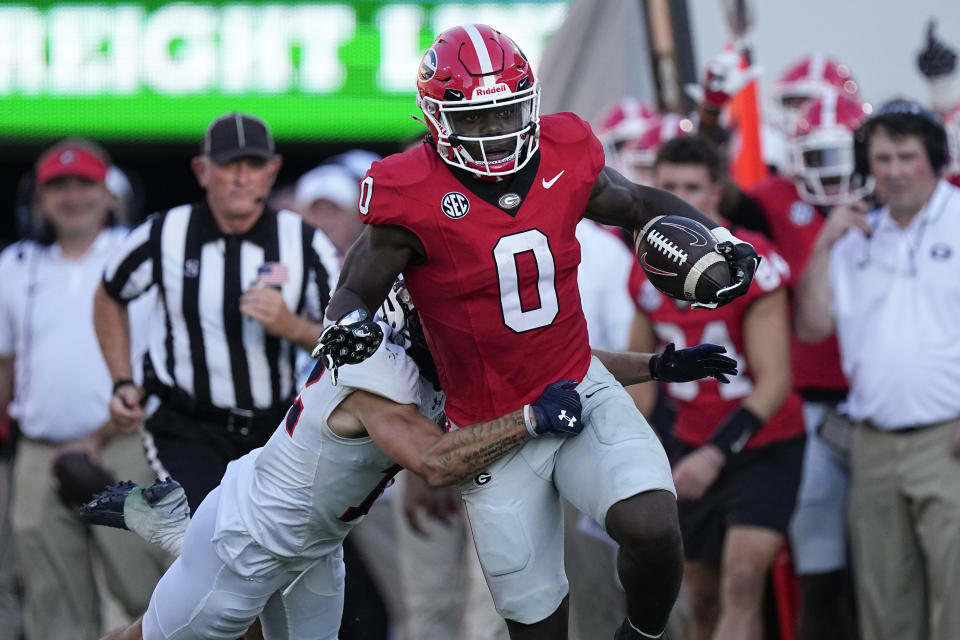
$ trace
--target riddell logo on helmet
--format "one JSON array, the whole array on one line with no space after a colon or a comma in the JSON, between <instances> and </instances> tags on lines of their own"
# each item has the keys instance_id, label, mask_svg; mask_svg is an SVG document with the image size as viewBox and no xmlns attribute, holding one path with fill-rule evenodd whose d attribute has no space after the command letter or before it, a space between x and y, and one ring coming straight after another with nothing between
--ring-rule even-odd
<instances>
[{"instance_id":1,"label":"riddell logo on helmet","mask_svg":"<svg viewBox=\"0 0 960 640\"><path fill-rule=\"evenodd\" d=\"M477 87L474 91L473 98L484 97L502 94L509 94L511 89L504 83L498 83L492 87Z\"/></svg>"}]
</instances>

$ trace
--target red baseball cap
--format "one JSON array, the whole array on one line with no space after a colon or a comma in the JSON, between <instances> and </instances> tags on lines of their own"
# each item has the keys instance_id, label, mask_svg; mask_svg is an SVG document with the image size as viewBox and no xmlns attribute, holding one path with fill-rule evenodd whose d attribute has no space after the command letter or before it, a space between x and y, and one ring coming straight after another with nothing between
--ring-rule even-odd
<instances>
[{"instance_id":1,"label":"red baseball cap","mask_svg":"<svg viewBox=\"0 0 960 640\"><path fill-rule=\"evenodd\" d=\"M81 146L67 145L52 149L40 159L37 165L36 176L37 185L41 186L56 178L67 176L81 177L96 182L104 182L108 169L107 163L95 153L88 149Z\"/></svg>"}]
</instances>

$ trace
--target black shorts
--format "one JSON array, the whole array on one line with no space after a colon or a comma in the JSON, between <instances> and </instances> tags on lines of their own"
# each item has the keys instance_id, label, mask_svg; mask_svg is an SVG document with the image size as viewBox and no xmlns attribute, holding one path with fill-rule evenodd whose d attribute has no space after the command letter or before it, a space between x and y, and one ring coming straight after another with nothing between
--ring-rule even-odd
<instances>
[{"instance_id":1,"label":"black shorts","mask_svg":"<svg viewBox=\"0 0 960 640\"><path fill-rule=\"evenodd\" d=\"M716 481L699 500L678 500L680 523L686 559L718 568L721 563L724 538L728 528L735 525L747 525L769 529L785 535L795 506L801 477L805 436L794 438L744 450L732 457L721 472ZM674 461L696 448L683 443L675 442Z\"/></svg>"}]
</instances>

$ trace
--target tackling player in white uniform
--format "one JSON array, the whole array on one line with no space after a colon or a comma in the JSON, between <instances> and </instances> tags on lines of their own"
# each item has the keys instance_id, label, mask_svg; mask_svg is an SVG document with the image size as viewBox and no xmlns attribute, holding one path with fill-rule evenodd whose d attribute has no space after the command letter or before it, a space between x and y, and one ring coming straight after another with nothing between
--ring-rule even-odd
<instances>
[{"instance_id":1,"label":"tackling player in white uniform","mask_svg":"<svg viewBox=\"0 0 960 640\"><path fill-rule=\"evenodd\" d=\"M389 340L394 331L383 322L375 353L362 363L340 367L338 385L331 385L323 367L318 365L282 423L266 445L230 463L220 486L205 499L186 528L181 555L157 585L146 614L129 628L107 637L161 639L238 638L259 615L267 638L336 639L342 614L344 571L341 542L400 468L394 460L435 484L453 484L534 436L549 432L574 435L580 431L580 401L571 381L551 385L531 407L533 416L525 422L522 408L502 418L446 434L436 425L443 420L443 397L430 382L420 377L419 368L403 348Z\"/></svg>"},{"instance_id":2,"label":"tackling player in white uniform","mask_svg":"<svg viewBox=\"0 0 960 640\"><path fill-rule=\"evenodd\" d=\"M268 639L336 639L343 606L342 540L388 484L402 465L437 486L459 483L539 434L577 435L582 427L580 398L571 380L554 383L531 405L489 422L444 433L436 425L444 422L442 393L420 373L431 365L421 357L419 368L407 351L414 354L423 343L409 327L418 323L404 290L396 287L383 312L397 331L380 322L383 338L363 341L377 350L363 362L339 367L337 386L327 383L328 373L319 364L283 421L266 445L229 464L221 485L204 500L186 529L181 555L156 587L147 613L127 629L109 635L110 640L139 638L168 640L238 638L259 615ZM660 364L697 377L735 372L734 362L701 345ZM648 380L649 354L603 354L605 363L628 383ZM168 523L165 542L176 551L176 523ZM128 525L132 516L129 499L125 514Z\"/></svg>"}]
</instances>

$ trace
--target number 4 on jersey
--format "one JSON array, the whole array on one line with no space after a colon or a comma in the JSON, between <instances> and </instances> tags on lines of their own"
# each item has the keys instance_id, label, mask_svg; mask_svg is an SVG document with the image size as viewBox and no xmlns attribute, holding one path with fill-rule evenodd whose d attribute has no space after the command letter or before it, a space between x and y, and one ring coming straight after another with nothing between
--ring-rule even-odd
<instances>
[{"instance_id":1,"label":"number 4 on jersey","mask_svg":"<svg viewBox=\"0 0 960 640\"><path fill-rule=\"evenodd\" d=\"M725 400L737 399L747 396L753 389L752 379L747 375L747 366L745 357L737 352L724 321L709 321L705 326L698 342L687 345L684 331L680 326L670 323L657 323L655 328L659 338L666 343L673 342L677 350L705 343L717 344L726 348L726 355L737 360L739 375L731 377L729 384L715 383L720 397ZM701 381L669 383L670 395L678 400L691 401L699 394Z\"/></svg>"}]
</instances>

